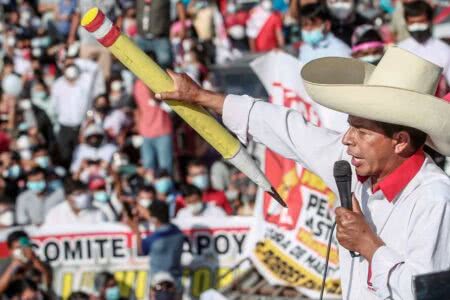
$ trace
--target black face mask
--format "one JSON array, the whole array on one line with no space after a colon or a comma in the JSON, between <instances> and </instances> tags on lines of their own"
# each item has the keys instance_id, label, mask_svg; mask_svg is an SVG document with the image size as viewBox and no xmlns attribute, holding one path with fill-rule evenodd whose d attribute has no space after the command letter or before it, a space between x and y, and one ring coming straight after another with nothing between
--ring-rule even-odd
<instances>
[{"instance_id":1,"label":"black face mask","mask_svg":"<svg viewBox=\"0 0 450 300\"><path fill-rule=\"evenodd\" d=\"M424 43L432 36L430 28L426 30L416 31L409 31L410 35L419 43L423 44Z\"/></svg>"},{"instance_id":2,"label":"black face mask","mask_svg":"<svg viewBox=\"0 0 450 300\"><path fill-rule=\"evenodd\" d=\"M98 137L92 137L88 139L87 142L90 146L97 148L102 144L102 138Z\"/></svg>"},{"instance_id":3,"label":"black face mask","mask_svg":"<svg viewBox=\"0 0 450 300\"><path fill-rule=\"evenodd\" d=\"M107 114L110 109L108 106L98 106L100 107L96 107L95 110L102 114Z\"/></svg>"}]
</instances>

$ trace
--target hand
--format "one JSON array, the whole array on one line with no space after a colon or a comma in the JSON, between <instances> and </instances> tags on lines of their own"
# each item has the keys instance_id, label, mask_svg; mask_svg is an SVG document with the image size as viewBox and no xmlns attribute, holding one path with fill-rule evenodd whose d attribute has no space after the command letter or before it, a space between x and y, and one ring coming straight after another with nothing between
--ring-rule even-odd
<instances>
[{"instance_id":1,"label":"hand","mask_svg":"<svg viewBox=\"0 0 450 300\"><path fill-rule=\"evenodd\" d=\"M365 219L358 202L353 194L352 203L353 211L340 207L336 209L337 239L341 245L345 248L359 253L370 262L375 251L380 247L384 245L384 243L373 231Z\"/></svg>"},{"instance_id":2,"label":"hand","mask_svg":"<svg viewBox=\"0 0 450 300\"><path fill-rule=\"evenodd\" d=\"M174 83L174 90L170 92L164 92L155 94L155 98L159 100L176 100L186 102L192 104L200 105L211 109L220 114L222 113L225 96L209 91L203 89L193 80L186 74L179 74L169 70L167 72L172 79Z\"/></svg>"}]
</instances>

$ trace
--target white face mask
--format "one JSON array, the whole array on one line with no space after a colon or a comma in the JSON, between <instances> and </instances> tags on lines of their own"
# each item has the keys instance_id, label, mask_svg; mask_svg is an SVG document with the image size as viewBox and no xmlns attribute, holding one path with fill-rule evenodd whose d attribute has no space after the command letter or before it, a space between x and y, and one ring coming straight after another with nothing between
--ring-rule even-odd
<instances>
[{"instance_id":1,"label":"white face mask","mask_svg":"<svg viewBox=\"0 0 450 300\"><path fill-rule=\"evenodd\" d=\"M64 74L68 80L74 80L78 78L79 74L79 69L75 66L70 66L65 70Z\"/></svg>"},{"instance_id":2,"label":"white face mask","mask_svg":"<svg viewBox=\"0 0 450 300\"><path fill-rule=\"evenodd\" d=\"M203 203L201 202L196 202L198 203L190 204L187 206L189 210L190 210L193 215L199 215L203 208Z\"/></svg>"},{"instance_id":3,"label":"white face mask","mask_svg":"<svg viewBox=\"0 0 450 300\"><path fill-rule=\"evenodd\" d=\"M408 31L413 32L420 31L424 31L429 29L429 24L427 23L414 23L410 25L408 25Z\"/></svg>"},{"instance_id":4,"label":"white face mask","mask_svg":"<svg viewBox=\"0 0 450 300\"><path fill-rule=\"evenodd\" d=\"M184 39L182 43L183 50L186 52L187 52L193 49L194 45L194 42L190 39Z\"/></svg>"},{"instance_id":5,"label":"white face mask","mask_svg":"<svg viewBox=\"0 0 450 300\"><path fill-rule=\"evenodd\" d=\"M87 194L79 194L81 195L77 195L73 196L75 206L80 210L83 210L91 206L91 199L89 195Z\"/></svg>"},{"instance_id":6,"label":"white face mask","mask_svg":"<svg viewBox=\"0 0 450 300\"><path fill-rule=\"evenodd\" d=\"M28 258L24 256L23 249L21 248L17 248L12 251L12 256L16 259L22 262L22 263L26 263L28 262Z\"/></svg>"},{"instance_id":7,"label":"white face mask","mask_svg":"<svg viewBox=\"0 0 450 300\"><path fill-rule=\"evenodd\" d=\"M12 226L14 223L14 215L13 211L9 210L6 210L0 214L0 225L7 226Z\"/></svg>"},{"instance_id":8,"label":"white face mask","mask_svg":"<svg viewBox=\"0 0 450 300\"><path fill-rule=\"evenodd\" d=\"M335 2L331 4L330 3L328 7L332 15L341 20L347 19L351 14L353 11L353 3L349 2Z\"/></svg>"},{"instance_id":9,"label":"white face mask","mask_svg":"<svg viewBox=\"0 0 450 300\"><path fill-rule=\"evenodd\" d=\"M118 92L122 90L122 82L120 81L113 81L111 84L111 90L115 92Z\"/></svg>"},{"instance_id":10,"label":"white face mask","mask_svg":"<svg viewBox=\"0 0 450 300\"><path fill-rule=\"evenodd\" d=\"M142 198L138 200L139 205L141 205L143 207L147 208L151 205L152 201L151 199L146 198Z\"/></svg>"},{"instance_id":11,"label":"white face mask","mask_svg":"<svg viewBox=\"0 0 450 300\"><path fill-rule=\"evenodd\" d=\"M261 7L266 11L271 11L272 9L272 1L270 0L265 0L261 2Z\"/></svg>"}]
</instances>

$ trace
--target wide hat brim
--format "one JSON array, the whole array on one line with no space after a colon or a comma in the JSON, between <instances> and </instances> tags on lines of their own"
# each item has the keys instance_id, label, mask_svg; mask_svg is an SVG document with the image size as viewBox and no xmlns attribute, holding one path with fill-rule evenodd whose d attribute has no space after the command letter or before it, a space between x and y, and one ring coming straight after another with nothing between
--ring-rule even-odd
<instances>
[{"instance_id":1,"label":"wide hat brim","mask_svg":"<svg viewBox=\"0 0 450 300\"><path fill-rule=\"evenodd\" d=\"M450 104L444 100L430 95L396 87L376 85L368 85L367 82L376 66L355 59L336 57L327 57L314 60L303 66L301 73L305 88L310 97L318 103L331 109L367 119L406 126L418 129L428 134L427 144L443 155L450 156Z\"/></svg>"}]
</instances>

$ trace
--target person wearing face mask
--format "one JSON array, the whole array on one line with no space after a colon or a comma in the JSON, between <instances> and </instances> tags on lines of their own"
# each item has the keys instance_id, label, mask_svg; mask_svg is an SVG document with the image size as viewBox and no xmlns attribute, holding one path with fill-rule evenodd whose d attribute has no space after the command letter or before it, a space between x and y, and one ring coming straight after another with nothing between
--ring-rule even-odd
<instances>
[{"instance_id":1,"label":"person wearing face mask","mask_svg":"<svg viewBox=\"0 0 450 300\"><path fill-rule=\"evenodd\" d=\"M10 197L4 194L0 195L0 230L11 227L15 224L14 203Z\"/></svg>"},{"instance_id":2,"label":"person wearing face mask","mask_svg":"<svg viewBox=\"0 0 450 300\"><path fill-rule=\"evenodd\" d=\"M36 270L41 273L42 283L45 286L51 286L52 278L52 274L51 269L46 266L33 251L30 239L27 233L21 230L16 230L8 234L6 243L10 254L11 255L0 262L0 295L3 295L7 293L7 288L10 292L11 283L15 281L23 278L26 273Z\"/></svg>"},{"instance_id":3,"label":"person wearing face mask","mask_svg":"<svg viewBox=\"0 0 450 300\"><path fill-rule=\"evenodd\" d=\"M195 217L226 217L227 215L223 209L210 202L205 202L202 198L202 191L194 185L189 185L189 184L182 187L181 191L185 202L185 207L181 209L177 214L177 219L181 219Z\"/></svg>"},{"instance_id":4,"label":"person wearing face mask","mask_svg":"<svg viewBox=\"0 0 450 300\"><path fill-rule=\"evenodd\" d=\"M353 34L352 39L352 57L374 65L377 65L381 59L384 53L384 49L385 45L379 33L373 26L369 25L363 25L356 28Z\"/></svg>"},{"instance_id":5,"label":"person wearing face mask","mask_svg":"<svg viewBox=\"0 0 450 300\"><path fill-rule=\"evenodd\" d=\"M302 30L302 39L304 43L299 47L299 58L301 62L305 64L315 59L329 56L350 57L351 49L341 40L336 37L331 31L331 23L329 15L320 3L304 5L300 11L300 22Z\"/></svg>"},{"instance_id":6,"label":"person wearing face mask","mask_svg":"<svg viewBox=\"0 0 450 300\"><path fill-rule=\"evenodd\" d=\"M350 46L352 33L354 28L368 22L356 12L356 5L354 0L326 0L326 6L331 18L331 32L339 39L343 41Z\"/></svg>"},{"instance_id":7,"label":"person wearing face mask","mask_svg":"<svg viewBox=\"0 0 450 300\"><path fill-rule=\"evenodd\" d=\"M262 0L259 5L253 8L250 12L249 17L246 23L246 34L249 40L249 47L252 52L266 52L275 49L281 49L285 46L284 36L282 30L283 23L281 14L272 10L272 0Z\"/></svg>"},{"instance_id":8,"label":"person wearing face mask","mask_svg":"<svg viewBox=\"0 0 450 300\"><path fill-rule=\"evenodd\" d=\"M212 188L210 183L210 179L207 167L202 161L194 160L189 162L187 166L186 179L186 183L193 185L202 191L202 199L206 202L210 202L223 209L226 213L230 215L233 211L231 206L224 192L216 190Z\"/></svg>"},{"instance_id":9,"label":"person wearing face mask","mask_svg":"<svg viewBox=\"0 0 450 300\"><path fill-rule=\"evenodd\" d=\"M166 202L169 206L170 217L174 218L179 210L184 206L182 197L178 190L177 190L173 180L169 173L165 170L162 170L157 173L155 177L154 186L156 193L156 197L158 200Z\"/></svg>"},{"instance_id":10,"label":"person wearing face mask","mask_svg":"<svg viewBox=\"0 0 450 300\"><path fill-rule=\"evenodd\" d=\"M408 30L411 36L398 44L398 47L409 51L416 55L425 59L443 68L443 72L442 74L445 78L447 85L450 85L450 46L440 40L433 37L431 33L432 31L433 9L426 1L415 1L410 3L404 4L404 14Z\"/></svg>"},{"instance_id":11,"label":"person wearing face mask","mask_svg":"<svg viewBox=\"0 0 450 300\"><path fill-rule=\"evenodd\" d=\"M105 136L105 132L99 125L91 124L84 130L83 134L84 142L77 147L73 155L73 161L70 168L71 172L75 173L80 171L84 164L86 164L82 162L86 162L90 160L100 161L100 164L106 164L110 162L113 156L113 154L117 152L117 146L110 143L104 142Z\"/></svg>"},{"instance_id":12,"label":"person wearing face mask","mask_svg":"<svg viewBox=\"0 0 450 300\"><path fill-rule=\"evenodd\" d=\"M150 282L154 279L159 272L168 272L175 280L177 292L180 296L182 292L181 278L182 274L181 258L185 236L178 227L170 222L169 211L168 205L164 202L156 200L151 203L148 209L147 213L144 217L148 222L152 223L155 229L152 234L142 239L139 229L139 222L138 218L128 219L126 222L132 231L136 239L138 254L150 257L150 270L149 272Z\"/></svg>"},{"instance_id":13,"label":"person wearing face mask","mask_svg":"<svg viewBox=\"0 0 450 300\"><path fill-rule=\"evenodd\" d=\"M232 43L233 48L243 51L249 51L249 46L245 31L246 29L246 22L249 17L249 13L234 1L227 4L226 13L224 16L224 22L227 32L228 36Z\"/></svg>"},{"instance_id":14,"label":"person wearing face mask","mask_svg":"<svg viewBox=\"0 0 450 300\"><path fill-rule=\"evenodd\" d=\"M53 208L64 201L64 193L61 189L53 191L51 191L48 187L46 179L46 171L40 167L34 167L26 174L26 190L18 196L16 204L16 213L17 223L21 225L40 225L43 223L46 216Z\"/></svg>"},{"instance_id":15,"label":"person wearing face mask","mask_svg":"<svg viewBox=\"0 0 450 300\"><path fill-rule=\"evenodd\" d=\"M110 189L105 179L101 177L95 176L89 179L88 187L90 192L92 196L93 206L100 209L107 217L108 221L114 222L119 219L119 213L120 205L118 202L117 198L112 196Z\"/></svg>"},{"instance_id":16,"label":"person wearing face mask","mask_svg":"<svg viewBox=\"0 0 450 300\"><path fill-rule=\"evenodd\" d=\"M92 196L85 184L79 181L68 180L64 185L66 201L59 204L50 210L47 215L43 226L57 226L63 224L95 224L101 222L106 222L108 219L104 212L94 206Z\"/></svg>"},{"instance_id":17,"label":"person wearing face mask","mask_svg":"<svg viewBox=\"0 0 450 300\"><path fill-rule=\"evenodd\" d=\"M120 289L117 283L113 274L105 271L99 273L95 276L94 283L94 287L96 299L101 300L118 300L122 299L120 296Z\"/></svg>"},{"instance_id":18,"label":"person wearing face mask","mask_svg":"<svg viewBox=\"0 0 450 300\"><path fill-rule=\"evenodd\" d=\"M73 151L78 143L78 138L80 126L86 115L92 100L92 91L91 87L92 83L90 75L86 72L81 72L80 68L74 64L68 64L65 68L64 75L58 78L52 86L50 102L54 111L59 128L57 140L62 165L67 168L70 164Z\"/></svg>"},{"instance_id":19,"label":"person wearing face mask","mask_svg":"<svg viewBox=\"0 0 450 300\"><path fill-rule=\"evenodd\" d=\"M150 287L150 293L149 300L172 300L177 299L177 295L176 284L175 280L169 273L165 272L158 272L153 278Z\"/></svg>"}]
</instances>

